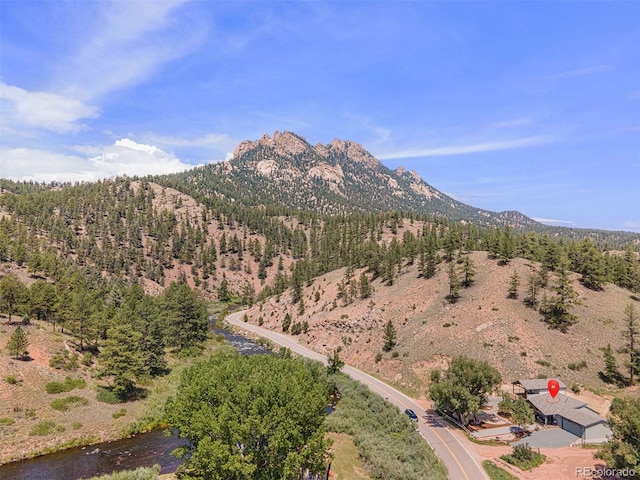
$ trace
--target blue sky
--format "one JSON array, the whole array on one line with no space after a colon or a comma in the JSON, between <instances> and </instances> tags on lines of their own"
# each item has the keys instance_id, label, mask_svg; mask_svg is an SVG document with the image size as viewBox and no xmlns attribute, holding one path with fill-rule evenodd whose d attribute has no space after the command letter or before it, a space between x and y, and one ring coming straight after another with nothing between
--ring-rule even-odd
<instances>
[{"instance_id":1,"label":"blue sky","mask_svg":"<svg viewBox=\"0 0 640 480\"><path fill-rule=\"evenodd\" d=\"M289 129L313 143L327 143L336 138L355 140L392 169L400 165L416 170L428 183L462 201L490 210L515 210L559 225L640 231L640 2L396 2L275 2L161 1L149 2L0 1L0 176L17 179L52 180L89 180L121 174L166 173L226 158L240 141Z\"/></svg>"}]
</instances>

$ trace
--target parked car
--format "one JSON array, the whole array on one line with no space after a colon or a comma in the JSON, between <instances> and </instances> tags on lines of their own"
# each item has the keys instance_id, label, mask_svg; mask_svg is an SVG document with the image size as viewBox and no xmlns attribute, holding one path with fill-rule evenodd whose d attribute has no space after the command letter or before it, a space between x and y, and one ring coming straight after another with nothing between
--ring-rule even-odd
<instances>
[{"instance_id":1,"label":"parked car","mask_svg":"<svg viewBox=\"0 0 640 480\"><path fill-rule=\"evenodd\" d=\"M410 409L406 409L404 413L412 420L414 421L418 421L418 417L414 411Z\"/></svg>"}]
</instances>

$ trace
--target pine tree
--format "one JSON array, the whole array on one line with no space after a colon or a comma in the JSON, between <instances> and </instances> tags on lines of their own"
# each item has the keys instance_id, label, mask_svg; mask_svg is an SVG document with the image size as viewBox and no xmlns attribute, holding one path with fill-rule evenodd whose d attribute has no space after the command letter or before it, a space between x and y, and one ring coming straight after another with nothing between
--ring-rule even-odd
<instances>
[{"instance_id":1,"label":"pine tree","mask_svg":"<svg viewBox=\"0 0 640 480\"><path fill-rule=\"evenodd\" d=\"M465 255L462 259L462 271L463 277L462 285L466 288L472 285L474 280L475 274L475 268L474 264L468 255Z\"/></svg>"},{"instance_id":2,"label":"pine tree","mask_svg":"<svg viewBox=\"0 0 640 480\"><path fill-rule=\"evenodd\" d=\"M142 335L134 330L130 324L122 324L108 330L107 339L102 346L99 358L101 367L101 375L113 375L113 392L124 400L134 391L136 382L146 371L143 354L141 348Z\"/></svg>"},{"instance_id":3,"label":"pine tree","mask_svg":"<svg viewBox=\"0 0 640 480\"><path fill-rule=\"evenodd\" d=\"M629 386L633 386L635 383L635 377L640 369L640 324L634 305L630 303L625 307L625 318L624 320L625 330L623 330L622 335L626 342L622 352L629 355L629 360L626 364L629 369Z\"/></svg>"},{"instance_id":4,"label":"pine tree","mask_svg":"<svg viewBox=\"0 0 640 480\"><path fill-rule=\"evenodd\" d=\"M14 331L11 336L6 346L6 347L10 354L17 358L24 358L29 343L26 335L23 329L19 325Z\"/></svg>"},{"instance_id":5,"label":"pine tree","mask_svg":"<svg viewBox=\"0 0 640 480\"><path fill-rule=\"evenodd\" d=\"M561 261L558 267L558 277L555 285L553 289L556 293L556 296L550 298L546 304L541 309L541 313L545 316L545 321L549 324L550 328L557 329L565 333L567 332L569 327L577 322L577 318L571 311L573 305L577 304L577 295L573 287L567 268L566 259Z\"/></svg>"},{"instance_id":6,"label":"pine tree","mask_svg":"<svg viewBox=\"0 0 640 480\"><path fill-rule=\"evenodd\" d=\"M384 344L383 348L385 351L389 351L393 349L396 344L397 333L392 321L390 319L385 326L384 331Z\"/></svg>"},{"instance_id":7,"label":"pine tree","mask_svg":"<svg viewBox=\"0 0 640 480\"><path fill-rule=\"evenodd\" d=\"M450 262L448 270L449 286L450 290L447 298L450 303L456 303L460 296L460 291L461 285L456 268L454 262Z\"/></svg>"},{"instance_id":8,"label":"pine tree","mask_svg":"<svg viewBox=\"0 0 640 480\"><path fill-rule=\"evenodd\" d=\"M508 293L508 298L513 299L517 299L518 295L518 288L520 284L518 272L514 269L512 274L510 278L510 285Z\"/></svg>"},{"instance_id":9,"label":"pine tree","mask_svg":"<svg viewBox=\"0 0 640 480\"><path fill-rule=\"evenodd\" d=\"M602 348L605 364L605 369L604 373L609 382L618 382L620 375L618 370L617 363L611 344L609 343L606 347Z\"/></svg>"},{"instance_id":10,"label":"pine tree","mask_svg":"<svg viewBox=\"0 0 640 480\"><path fill-rule=\"evenodd\" d=\"M537 294L540 286L537 274L535 272L528 275L528 281L527 290L528 294L524 301L525 304L533 309L537 304L538 302L537 298Z\"/></svg>"},{"instance_id":11,"label":"pine tree","mask_svg":"<svg viewBox=\"0 0 640 480\"><path fill-rule=\"evenodd\" d=\"M363 271L360 276L359 287L360 298L365 299L370 297L372 293L372 289L371 284L367 275Z\"/></svg>"},{"instance_id":12,"label":"pine tree","mask_svg":"<svg viewBox=\"0 0 640 480\"><path fill-rule=\"evenodd\" d=\"M0 278L0 307L4 311L8 313L8 324L11 324L12 318L12 314L15 313L19 306L28 300L28 291L26 287L19 279L17 275L13 273L10 273Z\"/></svg>"},{"instance_id":13,"label":"pine tree","mask_svg":"<svg viewBox=\"0 0 640 480\"><path fill-rule=\"evenodd\" d=\"M284 332L288 332L291 325L292 319L290 314L288 313L286 313L282 325L282 331Z\"/></svg>"}]
</instances>

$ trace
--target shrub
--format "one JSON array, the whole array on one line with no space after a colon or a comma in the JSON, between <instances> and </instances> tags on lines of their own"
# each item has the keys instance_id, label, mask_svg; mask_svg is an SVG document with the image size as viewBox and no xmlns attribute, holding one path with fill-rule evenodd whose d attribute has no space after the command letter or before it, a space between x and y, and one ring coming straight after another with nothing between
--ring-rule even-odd
<instances>
[{"instance_id":1,"label":"shrub","mask_svg":"<svg viewBox=\"0 0 640 480\"><path fill-rule=\"evenodd\" d=\"M134 470L127 470L104 475L93 477L88 480L157 480L161 467L157 464L152 467L141 467Z\"/></svg>"},{"instance_id":2,"label":"shrub","mask_svg":"<svg viewBox=\"0 0 640 480\"><path fill-rule=\"evenodd\" d=\"M72 423L72 428L75 430L79 430L84 425L80 422L76 421Z\"/></svg>"},{"instance_id":3,"label":"shrub","mask_svg":"<svg viewBox=\"0 0 640 480\"><path fill-rule=\"evenodd\" d=\"M575 371L579 371L585 368L587 368L587 364L586 361L583 360L583 361L575 363L570 363L568 366L569 369Z\"/></svg>"},{"instance_id":4,"label":"shrub","mask_svg":"<svg viewBox=\"0 0 640 480\"><path fill-rule=\"evenodd\" d=\"M76 370L78 367L78 354L76 353L70 356L67 350L63 349L57 353L51 358L49 363L52 368L61 369L68 371L71 370Z\"/></svg>"},{"instance_id":5,"label":"shrub","mask_svg":"<svg viewBox=\"0 0 640 480\"><path fill-rule=\"evenodd\" d=\"M333 376L341 397L334 412L325 418L326 431L342 432L353 436L356 447L366 466L369 477L373 479L398 480L438 480L446 478L446 472L442 463L435 456L426 443L415 430L415 426L409 420L397 407L369 390L366 386L340 375Z\"/></svg>"},{"instance_id":6,"label":"shrub","mask_svg":"<svg viewBox=\"0 0 640 480\"><path fill-rule=\"evenodd\" d=\"M115 393L114 393L112 389L108 387L98 387L98 391L96 397L97 400L101 402L111 404L115 404L122 403L121 398Z\"/></svg>"},{"instance_id":7,"label":"shrub","mask_svg":"<svg viewBox=\"0 0 640 480\"><path fill-rule=\"evenodd\" d=\"M18 383L18 379L13 375L10 375L6 377L6 381L8 384L15 385Z\"/></svg>"},{"instance_id":8,"label":"shrub","mask_svg":"<svg viewBox=\"0 0 640 480\"><path fill-rule=\"evenodd\" d=\"M399 357L399 353L398 351L394 351L392 354L392 358L397 358Z\"/></svg>"},{"instance_id":9,"label":"shrub","mask_svg":"<svg viewBox=\"0 0 640 480\"><path fill-rule=\"evenodd\" d=\"M378 352L375 357L375 362L377 363L381 361L383 356L381 352Z\"/></svg>"},{"instance_id":10,"label":"shrub","mask_svg":"<svg viewBox=\"0 0 640 480\"><path fill-rule=\"evenodd\" d=\"M11 425L15 423L15 421L13 418L7 417L0 417L0 426L7 426Z\"/></svg>"},{"instance_id":11,"label":"shrub","mask_svg":"<svg viewBox=\"0 0 640 480\"><path fill-rule=\"evenodd\" d=\"M121 409L113 413L112 416L115 419L122 417L127 414L127 409L125 408L121 408Z\"/></svg>"},{"instance_id":12,"label":"shrub","mask_svg":"<svg viewBox=\"0 0 640 480\"><path fill-rule=\"evenodd\" d=\"M544 359L540 360L536 360L535 363L542 366L546 367L550 367L551 365L551 363L546 360L542 360Z\"/></svg>"},{"instance_id":13,"label":"shrub","mask_svg":"<svg viewBox=\"0 0 640 480\"><path fill-rule=\"evenodd\" d=\"M574 383L571 387L572 392L576 394L578 394L582 391L581 390L578 384Z\"/></svg>"},{"instance_id":14,"label":"shrub","mask_svg":"<svg viewBox=\"0 0 640 480\"><path fill-rule=\"evenodd\" d=\"M50 394L54 394L68 392L74 389L83 389L86 387L86 383L84 379L73 379L69 377L66 377L64 382L59 382L55 381L47 383L45 386L46 391Z\"/></svg>"},{"instance_id":15,"label":"shrub","mask_svg":"<svg viewBox=\"0 0 640 480\"><path fill-rule=\"evenodd\" d=\"M511 454L499 457L508 463L516 466L523 470L529 470L545 462L546 457L540 453L534 452L528 444L514 446Z\"/></svg>"},{"instance_id":16,"label":"shrub","mask_svg":"<svg viewBox=\"0 0 640 480\"><path fill-rule=\"evenodd\" d=\"M52 421L44 421L35 425L29 432L29 436L45 436L54 433L58 432L62 432L66 429L63 426L59 425Z\"/></svg>"},{"instance_id":17,"label":"shrub","mask_svg":"<svg viewBox=\"0 0 640 480\"><path fill-rule=\"evenodd\" d=\"M83 406L89 403L87 399L83 397L75 396L66 396L68 397L53 400L50 405L53 409L65 412L69 410L70 406Z\"/></svg>"}]
</instances>

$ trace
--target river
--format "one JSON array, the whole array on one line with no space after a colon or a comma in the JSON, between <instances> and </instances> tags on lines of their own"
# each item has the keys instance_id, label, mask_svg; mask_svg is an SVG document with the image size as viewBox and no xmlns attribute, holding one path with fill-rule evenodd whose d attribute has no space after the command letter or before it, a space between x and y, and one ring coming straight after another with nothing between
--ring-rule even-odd
<instances>
[{"instance_id":1,"label":"river","mask_svg":"<svg viewBox=\"0 0 640 480\"><path fill-rule=\"evenodd\" d=\"M73 448L58 452L0 466L0 480L67 480L92 477L92 476L141 467L148 467L158 463L161 467L161 473L173 473L182 462L169 454L176 448L186 444L174 434L168 435L162 430L156 430L129 438L82 447ZM242 336L217 329L213 332L223 336L227 342L244 355L268 353L267 349Z\"/></svg>"}]
</instances>

